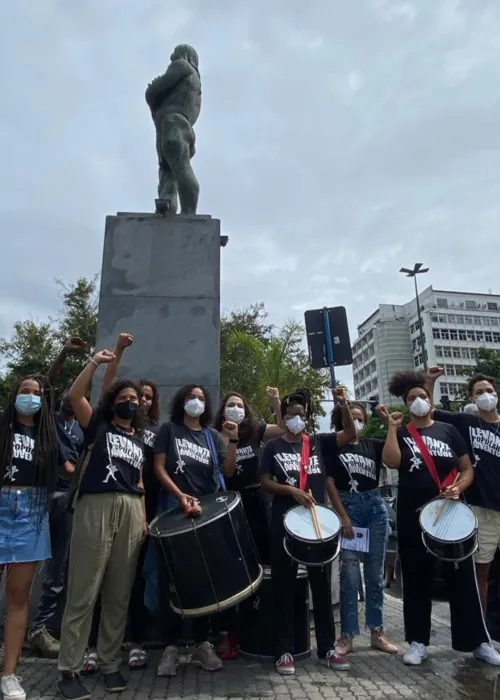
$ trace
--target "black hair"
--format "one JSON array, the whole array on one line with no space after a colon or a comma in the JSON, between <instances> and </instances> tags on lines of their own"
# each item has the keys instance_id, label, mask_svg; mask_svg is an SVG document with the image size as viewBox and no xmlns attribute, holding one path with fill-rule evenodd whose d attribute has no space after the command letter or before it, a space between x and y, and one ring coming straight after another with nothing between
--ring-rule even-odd
<instances>
[{"instance_id":1,"label":"black hair","mask_svg":"<svg viewBox=\"0 0 500 700\"><path fill-rule=\"evenodd\" d=\"M36 490L30 500L30 510L40 508L44 505L48 506L50 496L55 489L61 465L61 455L53 408L54 402L53 393L45 378L40 375L29 375L22 378L16 383L11 392L4 412L0 419L0 484L4 482L6 470L11 464L14 432L17 420L16 400L21 384L26 380L34 380L39 384L41 402L39 411L34 416L34 433L35 445L33 455L32 485ZM44 516L45 508L41 508L40 520Z\"/></svg>"},{"instance_id":2,"label":"black hair","mask_svg":"<svg viewBox=\"0 0 500 700\"><path fill-rule=\"evenodd\" d=\"M423 373L412 370L403 370L395 373L391 378L388 388L390 394L396 397L401 398L406 402L406 398L411 389L418 388L423 389L430 398L430 395L428 390L426 377Z\"/></svg>"},{"instance_id":3,"label":"black hair","mask_svg":"<svg viewBox=\"0 0 500 700\"><path fill-rule=\"evenodd\" d=\"M226 405L229 399L234 396L239 398L243 402L245 411L245 417L241 424L238 427L239 439L244 442L252 438L255 434L259 424L253 412L241 394L233 391L225 394L221 400L214 421L214 427L219 433L222 429L222 425L225 420L224 414Z\"/></svg>"},{"instance_id":4,"label":"black hair","mask_svg":"<svg viewBox=\"0 0 500 700\"><path fill-rule=\"evenodd\" d=\"M467 386L470 397L473 393L475 384L481 381L485 381L490 383L493 387L496 393L496 384L494 379L490 376L484 374L478 373L471 377L468 382Z\"/></svg>"},{"instance_id":5,"label":"black hair","mask_svg":"<svg viewBox=\"0 0 500 700\"><path fill-rule=\"evenodd\" d=\"M159 393L157 385L153 382L146 379L141 379L138 383L141 389L146 386L150 387L153 395L152 399L152 403L147 413L149 420L153 423L159 423L161 414Z\"/></svg>"},{"instance_id":6,"label":"black hair","mask_svg":"<svg viewBox=\"0 0 500 700\"><path fill-rule=\"evenodd\" d=\"M338 432L344 429L342 417L342 407L337 403L333 409L331 413L330 428ZM348 403L350 409L359 409L363 413L365 424L368 420L368 415L366 409L364 405L355 401Z\"/></svg>"},{"instance_id":7,"label":"black hair","mask_svg":"<svg viewBox=\"0 0 500 700\"><path fill-rule=\"evenodd\" d=\"M293 405L300 405L305 409L307 423L311 421L314 414L311 393L309 389L298 389L283 398L280 405L281 415L283 419L285 417L287 408Z\"/></svg>"},{"instance_id":8,"label":"black hair","mask_svg":"<svg viewBox=\"0 0 500 700\"><path fill-rule=\"evenodd\" d=\"M102 396L96 411L96 416L98 421L111 422L115 415L114 410L114 406L117 396L125 389L130 388L136 391L140 404L142 397L142 388L137 382L126 379L121 379L114 382L110 388ZM146 422L146 415L141 406L131 421L131 427L139 434L143 434Z\"/></svg>"},{"instance_id":9,"label":"black hair","mask_svg":"<svg viewBox=\"0 0 500 700\"><path fill-rule=\"evenodd\" d=\"M205 427L211 425L213 416L211 400L209 395L205 388L199 384L190 384L182 387L175 393L172 399L170 409L170 421L178 425L183 425L185 416L184 405L188 397L195 388L200 389L203 393L205 401L205 408L204 412L199 418L200 426Z\"/></svg>"}]
</instances>

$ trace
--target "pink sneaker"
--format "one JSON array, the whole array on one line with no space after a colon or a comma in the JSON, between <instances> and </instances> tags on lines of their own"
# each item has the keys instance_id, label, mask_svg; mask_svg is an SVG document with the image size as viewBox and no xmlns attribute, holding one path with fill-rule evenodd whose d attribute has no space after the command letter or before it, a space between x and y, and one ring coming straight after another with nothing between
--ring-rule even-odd
<instances>
[{"instance_id":1,"label":"pink sneaker","mask_svg":"<svg viewBox=\"0 0 500 700\"><path fill-rule=\"evenodd\" d=\"M294 660L291 654L287 653L282 655L276 663L276 669L279 675L295 675L295 669Z\"/></svg>"},{"instance_id":2,"label":"pink sneaker","mask_svg":"<svg viewBox=\"0 0 500 700\"><path fill-rule=\"evenodd\" d=\"M350 669L350 663L334 649L330 649L332 650L328 651L325 658L320 658L319 662L327 667L332 670L339 671L346 671Z\"/></svg>"}]
</instances>

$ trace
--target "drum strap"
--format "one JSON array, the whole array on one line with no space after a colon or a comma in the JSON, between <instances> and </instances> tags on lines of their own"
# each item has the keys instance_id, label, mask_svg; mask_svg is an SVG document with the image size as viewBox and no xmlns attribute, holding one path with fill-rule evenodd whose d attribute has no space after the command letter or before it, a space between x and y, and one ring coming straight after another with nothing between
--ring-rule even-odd
<instances>
[{"instance_id":1,"label":"drum strap","mask_svg":"<svg viewBox=\"0 0 500 700\"><path fill-rule=\"evenodd\" d=\"M308 472L310 456L310 439L308 435L303 434L302 441L302 447L300 463L300 467L299 486L300 490L305 491L307 483L308 476Z\"/></svg>"},{"instance_id":2,"label":"drum strap","mask_svg":"<svg viewBox=\"0 0 500 700\"><path fill-rule=\"evenodd\" d=\"M457 473L457 469L455 469L447 475L443 483L440 482L436 467L433 459L419 432L417 430L413 424L409 423L407 426L408 431L418 447L428 470L433 480L436 484L440 492L449 486L453 484L455 478Z\"/></svg>"},{"instance_id":3,"label":"drum strap","mask_svg":"<svg viewBox=\"0 0 500 700\"><path fill-rule=\"evenodd\" d=\"M226 490L225 480L220 467L218 455L214 440L210 428L203 428L203 432L211 457L220 486L222 490Z\"/></svg>"}]
</instances>

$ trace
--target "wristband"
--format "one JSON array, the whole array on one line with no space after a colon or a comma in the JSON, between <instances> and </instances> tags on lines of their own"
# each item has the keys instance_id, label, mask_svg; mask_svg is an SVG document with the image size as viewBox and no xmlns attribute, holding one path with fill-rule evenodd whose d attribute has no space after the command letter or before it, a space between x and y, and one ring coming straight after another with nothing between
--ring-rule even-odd
<instances>
[{"instance_id":1,"label":"wristband","mask_svg":"<svg viewBox=\"0 0 500 700\"><path fill-rule=\"evenodd\" d=\"M239 439L230 439L229 442L231 444L237 444L239 443Z\"/></svg>"},{"instance_id":2,"label":"wristband","mask_svg":"<svg viewBox=\"0 0 500 700\"><path fill-rule=\"evenodd\" d=\"M99 363L97 362L92 358L90 358L89 361L89 363L91 363L95 365L97 367L99 367Z\"/></svg>"}]
</instances>

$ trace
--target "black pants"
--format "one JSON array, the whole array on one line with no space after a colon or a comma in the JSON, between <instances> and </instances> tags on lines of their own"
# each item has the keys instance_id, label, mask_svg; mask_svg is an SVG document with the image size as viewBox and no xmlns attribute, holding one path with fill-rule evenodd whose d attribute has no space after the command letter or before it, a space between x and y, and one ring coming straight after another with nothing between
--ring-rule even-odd
<instances>
[{"instance_id":1,"label":"black pants","mask_svg":"<svg viewBox=\"0 0 500 700\"><path fill-rule=\"evenodd\" d=\"M295 628L294 612L295 608L295 594L298 565L289 558L283 547L284 528L282 514L273 513L272 522L271 552L272 584L274 611L274 624L276 639L276 659L287 653L293 655L294 648ZM311 589L312 597L318 657L325 658L327 652L334 648L335 642L335 626L331 596L331 564L324 567L308 567L309 584Z\"/></svg>"},{"instance_id":2,"label":"black pants","mask_svg":"<svg viewBox=\"0 0 500 700\"><path fill-rule=\"evenodd\" d=\"M52 558L45 563L45 576L42 587L42 591L37 612L32 624L32 632L45 627L50 628L55 614L62 604L62 599L64 598L69 550L71 536L72 516L67 510L67 491L59 491L52 494L49 506L49 521Z\"/></svg>"},{"instance_id":3,"label":"black pants","mask_svg":"<svg viewBox=\"0 0 500 700\"><path fill-rule=\"evenodd\" d=\"M432 498L433 494L425 494L400 491L397 506L397 522L398 544L403 583L403 598L405 637L407 642L418 642L428 647L430 641L432 601L432 589L435 559L425 548L422 541L422 531L419 524L419 508ZM442 569L447 588L451 617L452 649L463 652L470 652L477 648L481 643L490 641L482 612L476 579L473 556L458 565L442 562Z\"/></svg>"}]
</instances>

